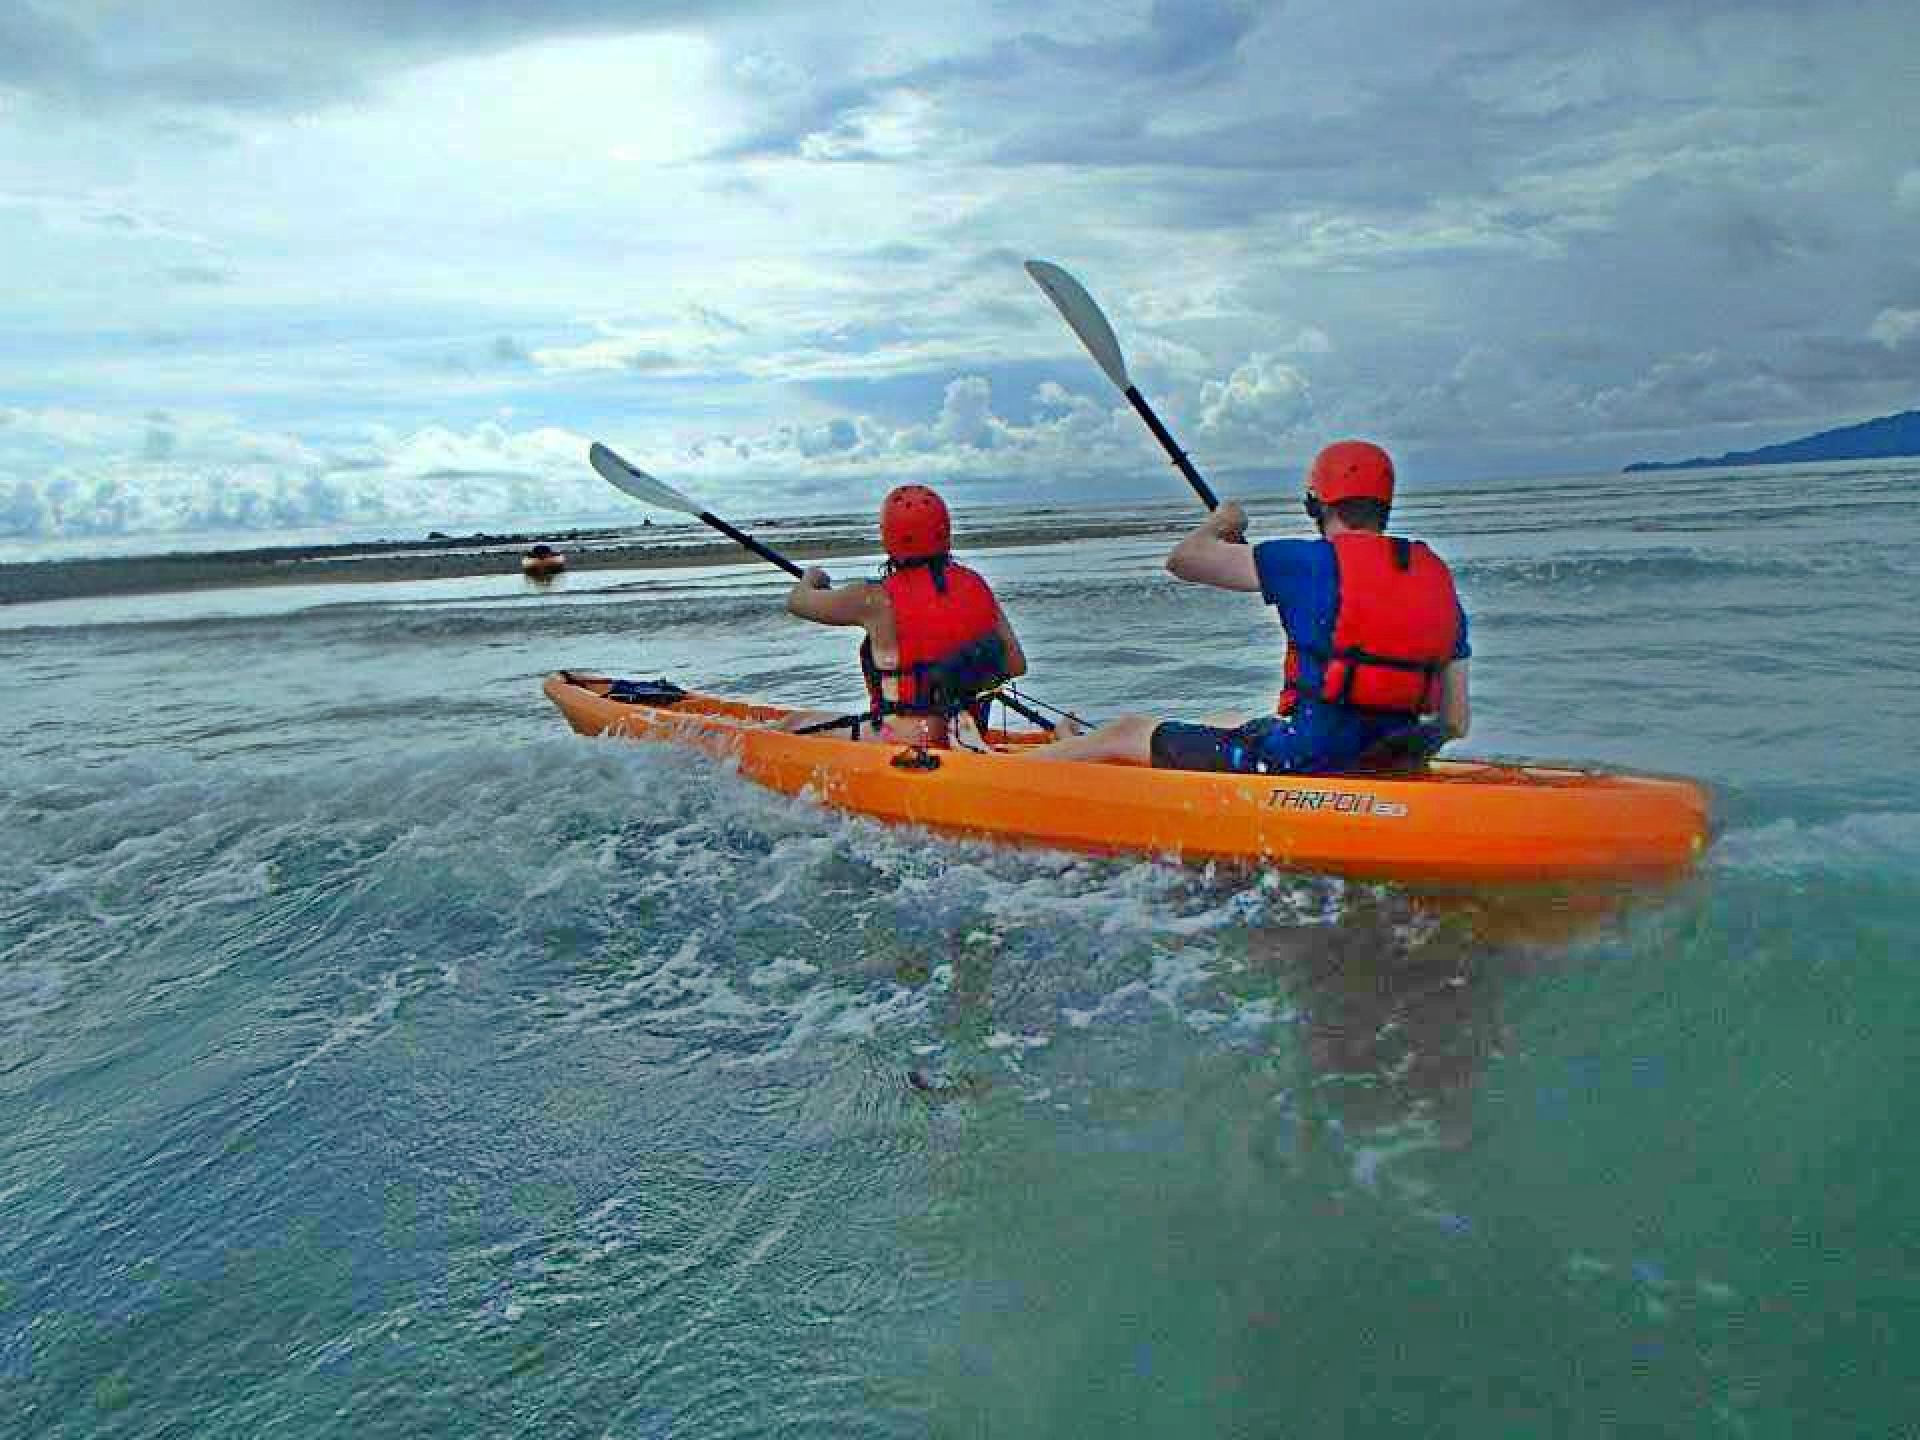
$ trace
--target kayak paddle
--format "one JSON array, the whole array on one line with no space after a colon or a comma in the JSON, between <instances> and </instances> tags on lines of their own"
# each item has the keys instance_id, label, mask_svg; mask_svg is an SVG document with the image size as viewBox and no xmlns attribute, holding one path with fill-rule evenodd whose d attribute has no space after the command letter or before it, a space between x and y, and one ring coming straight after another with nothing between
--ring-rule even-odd
<instances>
[{"instance_id":1,"label":"kayak paddle","mask_svg":"<svg viewBox=\"0 0 1920 1440\"><path fill-rule=\"evenodd\" d=\"M696 502L626 461L606 446L595 441L588 452L591 465L607 482L643 503L691 515L799 579L804 571L788 558L704 509Z\"/></svg>"},{"instance_id":2,"label":"kayak paddle","mask_svg":"<svg viewBox=\"0 0 1920 1440\"><path fill-rule=\"evenodd\" d=\"M1059 311L1109 379L1121 390L1209 510L1217 508L1217 498L1129 377L1116 335L1100 307L1072 275L1050 262L1031 260L1024 263L1028 273Z\"/></svg>"},{"instance_id":3,"label":"kayak paddle","mask_svg":"<svg viewBox=\"0 0 1920 1440\"><path fill-rule=\"evenodd\" d=\"M698 503L628 462L604 445L594 441L589 450L590 465L606 480L620 490L643 503L691 515L797 578L803 577L803 570L785 556L702 508ZM1001 691L995 695L1008 708L1050 731L1055 728L1052 722L1017 699Z\"/></svg>"}]
</instances>

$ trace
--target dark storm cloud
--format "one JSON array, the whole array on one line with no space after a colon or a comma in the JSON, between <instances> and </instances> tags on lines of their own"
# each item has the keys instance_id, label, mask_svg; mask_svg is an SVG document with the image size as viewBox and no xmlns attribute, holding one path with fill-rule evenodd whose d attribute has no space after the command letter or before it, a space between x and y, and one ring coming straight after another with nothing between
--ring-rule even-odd
<instances>
[{"instance_id":1,"label":"dark storm cloud","mask_svg":"<svg viewBox=\"0 0 1920 1440\"><path fill-rule=\"evenodd\" d=\"M142 453L144 458L150 461L163 461L172 458L177 448L177 437L172 427L172 418L163 412L151 412L148 417L148 427L142 439Z\"/></svg>"},{"instance_id":2,"label":"dark storm cloud","mask_svg":"<svg viewBox=\"0 0 1920 1440\"><path fill-rule=\"evenodd\" d=\"M196 286L216 286L228 284L236 277L232 267L221 264L201 262L189 262L166 267L164 272L167 278L178 284Z\"/></svg>"},{"instance_id":3,"label":"dark storm cloud","mask_svg":"<svg viewBox=\"0 0 1920 1440\"><path fill-rule=\"evenodd\" d=\"M1505 162L1563 132L1606 119L1573 107L1547 114L1512 114L1497 102L1472 97L1455 76L1428 75L1411 84L1378 87L1339 114L1308 115L1271 108L1224 123L1186 126L1174 134L1153 125L1153 117L1134 108L1062 126L1031 125L1008 136L994 153L1000 163L1167 167L1190 171L1238 171L1305 182L1315 194L1384 204L1407 203L1438 190L1487 189L1501 177Z\"/></svg>"},{"instance_id":4,"label":"dark storm cloud","mask_svg":"<svg viewBox=\"0 0 1920 1440\"><path fill-rule=\"evenodd\" d=\"M545 38L584 34L641 32L722 21L729 16L777 9L776 0L391 0L265 0L159 7L122 1L98 7L87 25L42 0L0 0L0 85L52 103L137 106L152 103L236 110L294 110L364 94L391 70L459 55L490 52Z\"/></svg>"},{"instance_id":5,"label":"dark storm cloud","mask_svg":"<svg viewBox=\"0 0 1920 1440\"><path fill-rule=\"evenodd\" d=\"M902 242L891 242L864 251L858 258L886 264L913 264L937 258L940 253L927 245Z\"/></svg>"},{"instance_id":6,"label":"dark storm cloud","mask_svg":"<svg viewBox=\"0 0 1920 1440\"><path fill-rule=\"evenodd\" d=\"M1080 43L1037 34L1023 34L993 42L979 51L906 68L852 85L830 85L802 95L768 100L780 113L754 132L714 152L710 158L722 160L795 154L809 137L848 131L857 115L898 92L988 93L1017 98L1023 109L1045 93L1050 78L1075 77L1075 84L1104 91L1133 82L1194 85L1222 74L1238 64L1240 46L1258 22L1261 7L1249 0L1155 0L1140 27L1121 38ZM1040 105L1049 127L1074 107L1069 95L1053 105ZM858 147L844 147L835 158L868 161L890 158Z\"/></svg>"},{"instance_id":7,"label":"dark storm cloud","mask_svg":"<svg viewBox=\"0 0 1920 1440\"><path fill-rule=\"evenodd\" d=\"M153 120L150 126L151 133L164 140L204 151L222 151L230 149L242 143L241 136L223 124L209 124L176 116Z\"/></svg>"},{"instance_id":8,"label":"dark storm cloud","mask_svg":"<svg viewBox=\"0 0 1920 1440\"><path fill-rule=\"evenodd\" d=\"M1255 25L1260 6L1235 0L1155 0L1146 29L1135 49L1140 65L1157 71L1189 73L1229 61Z\"/></svg>"},{"instance_id":9,"label":"dark storm cloud","mask_svg":"<svg viewBox=\"0 0 1920 1440\"><path fill-rule=\"evenodd\" d=\"M658 29L691 21L711 21L727 13L766 7L759 0L268 0L235 8L281 15L292 22L324 15L335 24L361 34L407 40L424 39L458 42L469 36L490 43L572 31Z\"/></svg>"},{"instance_id":10,"label":"dark storm cloud","mask_svg":"<svg viewBox=\"0 0 1920 1440\"><path fill-rule=\"evenodd\" d=\"M751 327L733 316L710 306L694 303L687 306L689 315L710 330L735 335L745 335L751 333Z\"/></svg>"},{"instance_id":11,"label":"dark storm cloud","mask_svg":"<svg viewBox=\"0 0 1920 1440\"><path fill-rule=\"evenodd\" d=\"M1335 7L1209 0L967 0L862 13L851 0L514 0L203 0L137 8L127 0L0 0L0 137L27 140L0 196L13 239L43 265L72 254L73 334L93 334L94 275L155 279L140 325L259 327L281 344L292 312L250 308L324 278L358 316L465 282L457 322L424 346L530 417L564 389L567 415L629 414L635 396L698 391L735 437L779 420L781 387L886 421L916 455L969 452L1049 382L1098 420L1113 400L1019 267L1035 251L1074 267L1112 308L1129 353L1172 417L1214 415L1208 445L1241 445L1236 461L1291 442L1302 420L1453 446L1455 455L1713 453L1749 428L1910 407L1920 363L1920 161L1906 132L1917 22L1912 0L1453 0L1367 0ZM436 83L389 85L407 67L565 36L675 31L676 91L656 113L582 90L546 71L434 181L466 202L387 229L375 224L421 185L421 103L462 134ZM180 407L233 370L227 346L180 342L153 393ZM426 414L458 387L432 375L409 400L400 367L379 374L378 410ZM845 424L789 429L794 455L881 453ZM320 126L273 117L357 94L391 100ZM508 255L526 286L501 287L498 265L445 266L467 251ZM183 420L154 463L195 461L201 443ZM567 314L601 328L586 346L543 344ZM608 282L607 239L628 203L646 223L619 230L620 276ZM278 159L294 186L254 188L258 168ZM226 293L177 287L215 283L228 259L245 282ZM619 87L623 73L586 63L580 83ZM511 90L518 54L483 78Z\"/></svg>"},{"instance_id":12,"label":"dark storm cloud","mask_svg":"<svg viewBox=\"0 0 1920 1440\"><path fill-rule=\"evenodd\" d=\"M981 250L969 250L958 257L964 273L1000 275L1018 268L1027 257L1021 251L1008 247L999 246Z\"/></svg>"},{"instance_id":13,"label":"dark storm cloud","mask_svg":"<svg viewBox=\"0 0 1920 1440\"><path fill-rule=\"evenodd\" d=\"M206 51L217 43L216 35L195 35L206 17L183 18L171 35L174 58L158 59L116 53L124 35L150 36L148 26L122 32L104 16L98 30L89 30L29 0L0 0L0 85L45 101L93 106L163 102L241 109L296 107L319 99L356 92L360 80L345 54L330 68L322 56L276 58L265 53L250 63L215 58Z\"/></svg>"},{"instance_id":14,"label":"dark storm cloud","mask_svg":"<svg viewBox=\"0 0 1920 1440\"><path fill-rule=\"evenodd\" d=\"M928 67L916 74L923 80L964 77L1012 79L1040 65L1079 70L1110 78L1143 77L1198 79L1236 63L1241 45L1258 25L1262 6L1237 0L1154 0L1140 28L1120 38L1079 43L1031 34L997 45L985 55Z\"/></svg>"},{"instance_id":15,"label":"dark storm cloud","mask_svg":"<svg viewBox=\"0 0 1920 1440\"><path fill-rule=\"evenodd\" d=\"M86 37L72 24L22 0L7 0L0 4L0 83L28 89L36 78L85 68L89 57Z\"/></svg>"},{"instance_id":16,"label":"dark storm cloud","mask_svg":"<svg viewBox=\"0 0 1920 1440\"><path fill-rule=\"evenodd\" d=\"M833 87L819 92L778 99L763 96L763 105L780 113L744 136L707 154L707 160L722 163L736 160L796 154L806 138L847 126L852 116L881 99L897 82L882 85L860 84Z\"/></svg>"},{"instance_id":17,"label":"dark storm cloud","mask_svg":"<svg viewBox=\"0 0 1920 1440\"><path fill-rule=\"evenodd\" d=\"M1813 388L1885 383L1904 385L1915 396L1915 403L1920 403L1920 341L1910 340L1896 345L1847 337L1805 337L1796 341L1780 367L1784 375L1795 383Z\"/></svg>"},{"instance_id":18,"label":"dark storm cloud","mask_svg":"<svg viewBox=\"0 0 1920 1440\"><path fill-rule=\"evenodd\" d=\"M1730 264L1743 269L1767 267L1799 258L1811 248L1809 235L1797 234L1795 228L1781 219L1750 209L1736 206L1723 209L1705 221L1705 232L1710 241L1722 248Z\"/></svg>"},{"instance_id":19,"label":"dark storm cloud","mask_svg":"<svg viewBox=\"0 0 1920 1440\"><path fill-rule=\"evenodd\" d=\"M681 363L673 354L660 350L640 350L624 356L621 363L626 370L639 373L655 373L674 369Z\"/></svg>"}]
</instances>

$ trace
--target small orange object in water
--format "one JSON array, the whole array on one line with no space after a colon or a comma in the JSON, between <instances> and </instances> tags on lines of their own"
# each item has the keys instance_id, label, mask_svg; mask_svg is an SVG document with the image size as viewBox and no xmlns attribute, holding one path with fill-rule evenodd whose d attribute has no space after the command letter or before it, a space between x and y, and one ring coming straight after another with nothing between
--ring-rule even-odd
<instances>
[{"instance_id":1,"label":"small orange object in water","mask_svg":"<svg viewBox=\"0 0 1920 1440\"><path fill-rule=\"evenodd\" d=\"M608 679L564 672L547 677L543 688L576 732L678 742L736 760L743 775L780 792L807 796L829 806L956 835L1106 854L1136 853L1193 862L1226 861L1367 879L1464 885L1674 880L1692 869L1709 838L1709 801L1703 787L1684 779L1544 765L1438 760L1416 774L1276 776L1190 772L1095 762L1035 764L990 751L936 750L931 768L895 764L902 748L829 734L800 735L768 727L792 712L784 707L639 686L639 699L611 699ZM1043 732L993 733L1000 750L1046 742Z\"/></svg>"},{"instance_id":2,"label":"small orange object in water","mask_svg":"<svg viewBox=\"0 0 1920 1440\"><path fill-rule=\"evenodd\" d=\"M548 578L566 569L566 557L542 542L531 547L522 558L521 567L524 574L532 578Z\"/></svg>"}]
</instances>

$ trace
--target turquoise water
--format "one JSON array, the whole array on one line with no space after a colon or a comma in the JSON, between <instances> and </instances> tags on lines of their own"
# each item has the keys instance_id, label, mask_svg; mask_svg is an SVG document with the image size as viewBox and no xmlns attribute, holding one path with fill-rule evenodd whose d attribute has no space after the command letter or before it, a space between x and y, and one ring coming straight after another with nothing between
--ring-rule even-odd
<instances>
[{"instance_id":1,"label":"turquoise water","mask_svg":"<svg viewBox=\"0 0 1920 1440\"><path fill-rule=\"evenodd\" d=\"M1565 933L1311 877L1239 875L939 842L766 794L688 753L572 737L538 692L540 674L568 664L811 703L853 699L851 645L780 614L781 576L758 568L572 576L545 593L510 578L66 603L1 609L0 858L0 1434L28 1436L179 1435L1876 1435L1906 1433L1920 1409L1920 1197L1908 1091L1920 885L1914 468L1539 483L1429 497L1401 518L1454 558L1475 619L1476 753L1579 759L1694 774L1713 784L1724 833L1694 883ZM1035 662L1034 692L1098 715L1141 706L1191 715L1270 692L1278 644L1254 601L1177 586L1158 571L1161 542L1123 539L982 554Z\"/></svg>"}]
</instances>

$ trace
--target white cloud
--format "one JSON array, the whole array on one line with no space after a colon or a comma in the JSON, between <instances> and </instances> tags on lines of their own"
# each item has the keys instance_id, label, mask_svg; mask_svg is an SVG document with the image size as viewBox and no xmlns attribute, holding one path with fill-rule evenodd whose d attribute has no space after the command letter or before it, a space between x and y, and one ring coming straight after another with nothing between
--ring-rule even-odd
<instances>
[{"instance_id":1,"label":"white cloud","mask_svg":"<svg viewBox=\"0 0 1920 1440\"><path fill-rule=\"evenodd\" d=\"M1886 308L1879 313L1869 328L1868 337L1890 350L1902 348L1920 334L1920 309Z\"/></svg>"},{"instance_id":2,"label":"white cloud","mask_svg":"<svg viewBox=\"0 0 1920 1440\"><path fill-rule=\"evenodd\" d=\"M580 436L554 426L513 433L495 422L485 422L465 432L437 425L401 434L382 426L373 429L362 452L390 475L420 478L443 476L534 476L578 470L587 444Z\"/></svg>"},{"instance_id":3,"label":"white cloud","mask_svg":"<svg viewBox=\"0 0 1920 1440\"><path fill-rule=\"evenodd\" d=\"M1758 415L1794 414L1806 403L1788 382L1722 350L1711 350L1662 358L1633 382L1596 391L1579 405L1596 426L1615 431L1659 431L1691 422L1743 423Z\"/></svg>"},{"instance_id":4,"label":"white cloud","mask_svg":"<svg viewBox=\"0 0 1920 1440\"><path fill-rule=\"evenodd\" d=\"M50 446L82 446L95 447L134 443L143 432L145 424L136 418L57 408L34 410L0 407L0 445L21 448L34 442Z\"/></svg>"},{"instance_id":5,"label":"white cloud","mask_svg":"<svg viewBox=\"0 0 1920 1440\"><path fill-rule=\"evenodd\" d=\"M584 465L587 438L561 426L514 428L498 422L408 429L377 425L322 441L245 427L224 416L0 410L0 535L32 538L298 529L319 525L390 525L400 530L487 524L499 517L586 516L620 513L623 503ZM716 497L743 485L762 495L801 484L888 483L904 475L949 481L1030 473L1045 480L1137 460L1140 436L1130 413L1112 411L1049 383L1034 397L1032 423L1017 426L993 412L991 384L980 375L951 381L926 422L888 423L866 416L836 415L811 424L777 423L749 431L714 431L678 439L664 428L621 435L622 450L661 475L714 487Z\"/></svg>"},{"instance_id":6,"label":"white cloud","mask_svg":"<svg viewBox=\"0 0 1920 1440\"><path fill-rule=\"evenodd\" d=\"M845 417L839 417L818 426L802 427L795 431L795 447L802 456L810 459L852 452L859 443L861 434L855 422Z\"/></svg>"},{"instance_id":7,"label":"white cloud","mask_svg":"<svg viewBox=\"0 0 1920 1440\"><path fill-rule=\"evenodd\" d=\"M902 478L953 481L1023 478L1042 485L1122 468L1137 471L1148 440L1130 410L1110 408L1047 381L1032 396L1032 420L1022 425L993 412L991 385L984 376L964 376L946 386L937 411L926 421L893 423L870 416L839 417L818 425L778 424L756 431L726 431L636 454L653 457L663 472L763 488L769 483L800 478L841 490L848 481L888 485Z\"/></svg>"},{"instance_id":8,"label":"white cloud","mask_svg":"<svg viewBox=\"0 0 1920 1440\"><path fill-rule=\"evenodd\" d=\"M41 4L0 63L0 256L34 284L0 288L0 507L15 527L269 523L274 515L464 514L576 490L575 432L610 432L715 484L806 485L818 477L1136 475L1153 447L1018 268L1033 253L1068 264L1107 306L1142 388L1212 466L1259 462L1291 437L1338 428L1454 446L1461 471L1484 473L1526 435L1533 454L1636 457L1647 433L1683 452L1724 426L1873 413L1919 334L1904 283L1920 186L1906 134L1883 121L1908 95L1912 16L1897 6L1563 4L1486 0L1445 12L1400 0L1360 9L970 0L899 10L880 28L852 0L410 4L394 10L279 0L250 8L182 0L137 35Z\"/></svg>"},{"instance_id":9,"label":"white cloud","mask_svg":"<svg viewBox=\"0 0 1920 1440\"><path fill-rule=\"evenodd\" d=\"M543 370L558 374L599 371L695 374L719 359L710 347L684 336L675 336L657 331L627 331L610 329L596 339L569 346L542 346L530 351L533 362Z\"/></svg>"},{"instance_id":10,"label":"white cloud","mask_svg":"<svg viewBox=\"0 0 1920 1440\"><path fill-rule=\"evenodd\" d=\"M483 522L492 514L530 515L551 504L576 514L608 510L608 491L582 463L587 441L552 426L514 432L492 422L461 431L435 426L404 432L379 426L323 445L277 431L250 429L225 416L145 414L0 410L0 533L32 537L290 529L326 524Z\"/></svg>"},{"instance_id":11,"label":"white cloud","mask_svg":"<svg viewBox=\"0 0 1920 1440\"><path fill-rule=\"evenodd\" d=\"M1308 383L1303 373L1267 354L1256 353L1232 371L1225 381L1206 381L1199 394L1200 431L1229 442L1257 443L1277 441L1304 425L1313 415L1313 403Z\"/></svg>"},{"instance_id":12,"label":"white cloud","mask_svg":"<svg viewBox=\"0 0 1920 1440\"><path fill-rule=\"evenodd\" d=\"M910 89L888 93L872 104L845 113L831 127L802 137L798 149L802 158L817 161L906 159L926 149L934 140L933 102L926 96Z\"/></svg>"},{"instance_id":13,"label":"white cloud","mask_svg":"<svg viewBox=\"0 0 1920 1440\"><path fill-rule=\"evenodd\" d=\"M972 376L953 381L946 388L941 411L932 433L943 446L956 446L972 449L986 449L994 444L995 432L990 402L990 384L984 377Z\"/></svg>"}]
</instances>

